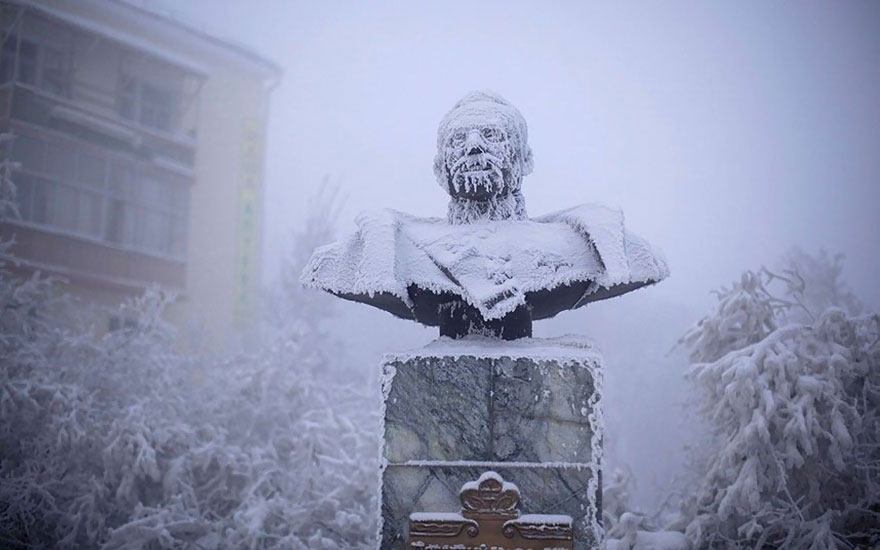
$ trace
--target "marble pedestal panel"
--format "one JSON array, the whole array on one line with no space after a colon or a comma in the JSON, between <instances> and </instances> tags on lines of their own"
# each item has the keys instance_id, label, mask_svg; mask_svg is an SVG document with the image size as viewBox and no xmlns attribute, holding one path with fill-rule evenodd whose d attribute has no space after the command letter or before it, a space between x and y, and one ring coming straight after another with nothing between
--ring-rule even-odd
<instances>
[{"instance_id":1,"label":"marble pedestal panel","mask_svg":"<svg viewBox=\"0 0 880 550\"><path fill-rule=\"evenodd\" d=\"M525 339L505 342L489 339L439 340L416 352L386 355L383 362L384 434L381 503L381 550L402 550L406 548L408 516L413 512L458 512L460 505L458 494L463 483L475 480L490 469L520 487L522 513L565 514L572 516L576 549L598 548L601 511L601 357L587 340L571 337L548 339Z\"/></svg>"}]
</instances>

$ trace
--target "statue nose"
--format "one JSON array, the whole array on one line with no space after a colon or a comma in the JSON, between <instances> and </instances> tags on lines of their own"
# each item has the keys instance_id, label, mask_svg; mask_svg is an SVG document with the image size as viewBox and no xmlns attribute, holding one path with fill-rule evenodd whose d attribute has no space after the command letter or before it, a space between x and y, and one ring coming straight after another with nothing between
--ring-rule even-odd
<instances>
[{"instance_id":1,"label":"statue nose","mask_svg":"<svg viewBox=\"0 0 880 550\"><path fill-rule=\"evenodd\" d=\"M478 144L471 144L468 148L467 153L468 155L472 155L481 154L485 152L483 148Z\"/></svg>"},{"instance_id":2,"label":"statue nose","mask_svg":"<svg viewBox=\"0 0 880 550\"><path fill-rule=\"evenodd\" d=\"M480 132L476 129L471 129L467 134L467 139L465 143L465 149L468 155L475 155L484 153L483 141Z\"/></svg>"}]
</instances>

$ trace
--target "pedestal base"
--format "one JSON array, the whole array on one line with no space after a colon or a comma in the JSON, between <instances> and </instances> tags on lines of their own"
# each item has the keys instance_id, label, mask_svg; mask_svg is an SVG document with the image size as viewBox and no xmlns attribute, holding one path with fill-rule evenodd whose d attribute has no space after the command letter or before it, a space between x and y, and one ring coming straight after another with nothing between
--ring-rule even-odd
<instances>
[{"instance_id":1,"label":"pedestal base","mask_svg":"<svg viewBox=\"0 0 880 550\"><path fill-rule=\"evenodd\" d=\"M383 361L384 423L383 468L381 495L381 550L403 550L406 546L409 513L456 511L459 506L458 490L463 484L492 469L521 489L523 513L566 514L574 518L575 549L597 548L601 535L601 483L600 478L602 421L601 408L601 358L588 341L571 337L551 339L524 339L508 342L487 339L441 340L413 353L387 355Z\"/></svg>"}]
</instances>

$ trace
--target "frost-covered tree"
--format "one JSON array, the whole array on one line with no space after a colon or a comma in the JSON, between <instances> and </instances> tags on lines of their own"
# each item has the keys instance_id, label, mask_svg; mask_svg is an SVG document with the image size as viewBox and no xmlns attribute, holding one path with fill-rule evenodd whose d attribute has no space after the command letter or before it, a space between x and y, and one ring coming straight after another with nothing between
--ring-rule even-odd
<instances>
[{"instance_id":1,"label":"frost-covered tree","mask_svg":"<svg viewBox=\"0 0 880 550\"><path fill-rule=\"evenodd\" d=\"M880 317L873 315L855 316L857 302L839 283L839 260L829 260L826 254L814 259L800 252L790 257L783 272L748 272L730 288L721 290L715 310L682 338L694 363L687 374L699 392L701 413L712 431L704 473L689 511L688 538L695 548L868 548L880 543ZM826 284L820 291L810 290L810 284Z\"/></svg>"},{"instance_id":2,"label":"frost-covered tree","mask_svg":"<svg viewBox=\"0 0 880 550\"><path fill-rule=\"evenodd\" d=\"M19 217L19 213L16 198L16 188L13 182L12 173L17 164L10 158L9 151L12 142L15 136L10 132L0 133L0 220Z\"/></svg>"},{"instance_id":3,"label":"frost-covered tree","mask_svg":"<svg viewBox=\"0 0 880 550\"><path fill-rule=\"evenodd\" d=\"M773 296L767 289L761 273L748 271L743 273L739 281L732 284L730 288L724 287L715 293L718 299L715 311L702 319L684 335L680 343L685 345L689 350L690 359L694 362L709 362L717 360L731 350L740 349L760 341L778 328L777 312L786 306L785 302Z\"/></svg>"},{"instance_id":4,"label":"frost-covered tree","mask_svg":"<svg viewBox=\"0 0 880 550\"><path fill-rule=\"evenodd\" d=\"M336 311L336 302L328 295L311 288L304 287L300 281L300 275L315 247L329 243L333 237L333 231L341 205L338 188L325 180L318 192L308 200L308 215L304 225L294 236L294 245L281 262L279 282L265 294L265 322L261 332L263 344L269 347L283 341L285 345L295 345L300 351L316 354L300 367L315 368L319 371L309 374L339 378L339 374L334 356L340 355L340 348L331 327Z\"/></svg>"},{"instance_id":5,"label":"frost-covered tree","mask_svg":"<svg viewBox=\"0 0 880 550\"><path fill-rule=\"evenodd\" d=\"M830 307L836 307L851 315L861 315L866 308L843 280L843 254L832 255L822 248L816 255L808 254L799 247L795 247L782 257L779 267L772 272L764 270L771 279L775 278L785 283L784 292L786 299L795 305L787 313L790 320L805 322L814 321L816 316Z\"/></svg>"},{"instance_id":6,"label":"frost-covered tree","mask_svg":"<svg viewBox=\"0 0 880 550\"><path fill-rule=\"evenodd\" d=\"M378 466L377 419L367 390L331 373L328 343L314 322L327 312L318 305L304 306L295 289L276 292L277 311L267 317L263 343L250 352L220 359L180 354L174 343L174 332L161 315L172 298L155 289L120 306L119 315L131 321L122 329L101 335L90 332L87 323L55 323L58 312L75 310L60 284L41 277L17 278L0 262L0 548L94 548L136 550L167 548L235 549L360 548L372 544ZM322 212L299 237L291 263L317 245L332 223Z\"/></svg>"},{"instance_id":7,"label":"frost-covered tree","mask_svg":"<svg viewBox=\"0 0 880 550\"><path fill-rule=\"evenodd\" d=\"M626 466L615 468L603 483L602 492L602 507L603 527L607 537L618 537L624 534L622 530L621 517L632 509L631 494L634 483L631 470Z\"/></svg>"}]
</instances>

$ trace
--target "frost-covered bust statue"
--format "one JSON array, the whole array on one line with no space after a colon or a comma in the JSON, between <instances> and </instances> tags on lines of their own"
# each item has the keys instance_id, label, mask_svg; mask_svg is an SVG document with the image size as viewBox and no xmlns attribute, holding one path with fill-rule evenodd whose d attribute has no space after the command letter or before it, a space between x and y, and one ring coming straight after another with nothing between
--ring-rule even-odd
<instances>
[{"instance_id":1,"label":"frost-covered bust statue","mask_svg":"<svg viewBox=\"0 0 880 550\"><path fill-rule=\"evenodd\" d=\"M389 209L359 215L358 231L345 240L317 249L302 275L303 283L348 299L373 305L402 318L440 327L440 335L457 338L471 334L490 335L511 339L530 336L532 321L551 317L562 311L577 308L590 302L613 297L664 279L669 273L664 259L648 243L626 230L621 211L595 204L583 205L537 218L528 218L521 189L523 177L532 172L533 162L525 119L514 106L492 92L470 92L440 121L434 170L438 182L450 195L447 219L416 217Z\"/></svg>"}]
</instances>

